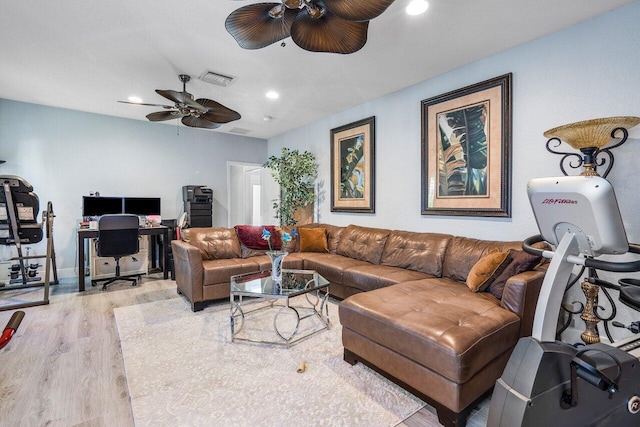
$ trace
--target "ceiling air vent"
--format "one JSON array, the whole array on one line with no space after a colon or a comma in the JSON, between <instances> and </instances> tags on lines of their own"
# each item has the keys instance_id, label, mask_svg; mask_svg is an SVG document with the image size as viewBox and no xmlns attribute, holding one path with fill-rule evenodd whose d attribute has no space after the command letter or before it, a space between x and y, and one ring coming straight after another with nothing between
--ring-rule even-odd
<instances>
[{"instance_id":1,"label":"ceiling air vent","mask_svg":"<svg viewBox=\"0 0 640 427\"><path fill-rule=\"evenodd\" d=\"M235 127L231 129L228 132L242 135L244 135L248 134L252 132L252 130L241 128Z\"/></svg>"},{"instance_id":2,"label":"ceiling air vent","mask_svg":"<svg viewBox=\"0 0 640 427\"><path fill-rule=\"evenodd\" d=\"M210 71L205 71L199 78L200 80L216 85L226 87L230 85L235 79L235 77L233 77L214 72Z\"/></svg>"}]
</instances>

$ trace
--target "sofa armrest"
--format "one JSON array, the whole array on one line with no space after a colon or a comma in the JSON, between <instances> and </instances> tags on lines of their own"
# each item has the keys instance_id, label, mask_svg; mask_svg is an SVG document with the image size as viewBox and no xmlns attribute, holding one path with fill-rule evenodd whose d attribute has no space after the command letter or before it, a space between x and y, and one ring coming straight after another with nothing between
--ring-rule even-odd
<instances>
[{"instance_id":1,"label":"sofa armrest","mask_svg":"<svg viewBox=\"0 0 640 427\"><path fill-rule=\"evenodd\" d=\"M508 279L505 285L501 302L502 307L511 311L518 315L521 319L520 336L523 337L531 335L536 306L539 294L545 275L546 269L538 269L521 273Z\"/></svg>"},{"instance_id":2,"label":"sofa armrest","mask_svg":"<svg viewBox=\"0 0 640 427\"><path fill-rule=\"evenodd\" d=\"M179 290L193 303L191 304L203 301L203 269L202 256L200 250L196 247L188 243L177 240L171 241L173 257L176 281Z\"/></svg>"}]
</instances>

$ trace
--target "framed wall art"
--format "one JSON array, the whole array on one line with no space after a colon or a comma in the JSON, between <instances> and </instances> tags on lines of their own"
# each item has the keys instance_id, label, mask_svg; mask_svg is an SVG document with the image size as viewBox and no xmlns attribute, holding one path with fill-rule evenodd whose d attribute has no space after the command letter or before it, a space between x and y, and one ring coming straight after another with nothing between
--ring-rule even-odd
<instances>
[{"instance_id":1,"label":"framed wall art","mask_svg":"<svg viewBox=\"0 0 640 427\"><path fill-rule=\"evenodd\" d=\"M370 117L365 119L336 128L331 130L331 212L340 212L375 213L375 117Z\"/></svg>"},{"instance_id":2,"label":"framed wall art","mask_svg":"<svg viewBox=\"0 0 640 427\"><path fill-rule=\"evenodd\" d=\"M510 181L512 112L511 107L511 73L422 101L421 105L422 131L422 215L482 216L487 217L511 217Z\"/></svg>"}]
</instances>

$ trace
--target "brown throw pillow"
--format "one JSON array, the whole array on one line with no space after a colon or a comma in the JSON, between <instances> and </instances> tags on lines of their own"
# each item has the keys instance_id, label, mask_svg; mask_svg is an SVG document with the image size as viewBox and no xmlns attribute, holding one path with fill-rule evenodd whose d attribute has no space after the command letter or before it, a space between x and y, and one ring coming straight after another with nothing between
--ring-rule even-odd
<instances>
[{"instance_id":1,"label":"brown throw pillow","mask_svg":"<svg viewBox=\"0 0 640 427\"><path fill-rule=\"evenodd\" d=\"M494 279L501 273L508 264L510 260L509 256L509 252L502 252L494 251L483 256L472 268L468 274L466 282L467 286L474 292L482 291L491 284Z\"/></svg>"},{"instance_id":2,"label":"brown throw pillow","mask_svg":"<svg viewBox=\"0 0 640 427\"><path fill-rule=\"evenodd\" d=\"M542 258L534 255L529 254L523 251L511 249L509 252L512 260L502 272L495 279L486 290L497 298L501 299L506 281L513 276L532 269L541 262Z\"/></svg>"},{"instance_id":3,"label":"brown throw pillow","mask_svg":"<svg viewBox=\"0 0 640 427\"><path fill-rule=\"evenodd\" d=\"M298 229L300 240L300 252L328 252L328 247L327 236L325 228L306 228L302 227Z\"/></svg>"}]
</instances>

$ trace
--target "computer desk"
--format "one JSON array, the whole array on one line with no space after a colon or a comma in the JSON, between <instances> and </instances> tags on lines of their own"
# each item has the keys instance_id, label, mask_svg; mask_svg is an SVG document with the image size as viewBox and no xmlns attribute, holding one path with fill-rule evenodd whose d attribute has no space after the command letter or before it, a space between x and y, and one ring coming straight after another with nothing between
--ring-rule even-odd
<instances>
[{"instance_id":1,"label":"computer desk","mask_svg":"<svg viewBox=\"0 0 640 427\"><path fill-rule=\"evenodd\" d=\"M84 243L85 239L98 238L98 229L82 228L78 228L78 274L79 292L85 291L85 247ZM169 227L160 225L161 226L143 227L139 227L139 235L151 235L162 236L162 240L161 244L163 260L163 278L168 279L169 254L168 247L170 243L169 238Z\"/></svg>"}]
</instances>

